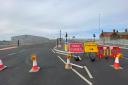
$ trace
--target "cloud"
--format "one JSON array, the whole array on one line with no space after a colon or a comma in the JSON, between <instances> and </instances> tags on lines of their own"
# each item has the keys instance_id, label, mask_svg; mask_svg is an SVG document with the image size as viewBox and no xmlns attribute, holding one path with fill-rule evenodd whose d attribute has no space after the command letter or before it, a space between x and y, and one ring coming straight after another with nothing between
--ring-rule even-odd
<instances>
[{"instance_id":1,"label":"cloud","mask_svg":"<svg viewBox=\"0 0 128 85\"><path fill-rule=\"evenodd\" d=\"M95 0L97 1L91 0L5 0L0 0L0 24L1 36L5 36L7 37L3 39L9 39L9 37L17 35L26 34L32 34L36 35L49 37L53 38L53 36L58 36L60 28L63 32L64 35L66 31L67 32L72 35L70 36L77 35L78 37L82 37L86 38L91 37L92 33L96 33L98 34L101 30L102 29L106 29L107 27L110 31L115 27L121 29L128 26L127 25L128 22L127 17L128 11L127 0ZM99 12L101 16L101 28L99 31L99 29L98 25L99 17ZM4 38L0 38L1 40Z\"/></svg>"}]
</instances>

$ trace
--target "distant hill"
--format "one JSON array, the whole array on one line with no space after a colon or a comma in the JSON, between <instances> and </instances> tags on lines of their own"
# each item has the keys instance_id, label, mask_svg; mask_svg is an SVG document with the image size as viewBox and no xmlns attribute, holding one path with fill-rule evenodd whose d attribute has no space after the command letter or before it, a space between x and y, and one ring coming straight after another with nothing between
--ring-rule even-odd
<instances>
[{"instance_id":1,"label":"distant hill","mask_svg":"<svg viewBox=\"0 0 128 85\"><path fill-rule=\"evenodd\" d=\"M16 44L16 42L17 44L19 40L19 44L22 45L27 45L36 44L40 44L44 43L49 42L49 39L44 37L37 36L31 35L22 35L18 36L15 36L11 37L11 41Z\"/></svg>"}]
</instances>

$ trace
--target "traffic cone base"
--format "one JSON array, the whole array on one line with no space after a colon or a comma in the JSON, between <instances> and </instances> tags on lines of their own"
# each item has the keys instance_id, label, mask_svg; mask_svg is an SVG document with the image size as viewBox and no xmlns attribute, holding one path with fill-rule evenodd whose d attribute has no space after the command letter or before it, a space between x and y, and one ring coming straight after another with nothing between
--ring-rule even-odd
<instances>
[{"instance_id":1,"label":"traffic cone base","mask_svg":"<svg viewBox=\"0 0 128 85\"><path fill-rule=\"evenodd\" d=\"M1 59L0 60L0 71L4 70L7 66L4 65Z\"/></svg>"},{"instance_id":2,"label":"traffic cone base","mask_svg":"<svg viewBox=\"0 0 128 85\"><path fill-rule=\"evenodd\" d=\"M65 65L65 69L71 69L73 67L71 66L73 65L69 64L66 63Z\"/></svg>"},{"instance_id":3,"label":"traffic cone base","mask_svg":"<svg viewBox=\"0 0 128 85\"><path fill-rule=\"evenodd\" d=\"M40 69L40 67L38 66L33 66L31 70L28 72L38 72Z\"/></svg>"},{"instance_id":4,"label":"traffic cone base","mask_svg":"<svg viewBox=\"0 0 128 85\"><path fill-rule=\"evenodd\" d=\"M8 67L6 66L2 66L1 68L0 66L0 71L4 70L4 69Z\"/></svg>"},{"instance_id":5,"label":"traffic cone base","mask_svg":"<svg viewBox=\"0 0 128 85\"><path fill-rule=\"evenodd\" d=\"M120 67L119 60L119 59L120 58L116 57L113 65L111 66L116 70L122 69L122 67Z\"/></svg>"},{"instance_id":6,"label":"traffic cone base","mask_svg":"<svg viewBox=\"0 0 128 85\"><path fill-rule=\"evenodd\" d=\"M116 70L124 69L121 67L114 67L114 65L109 65L112 67Z\"/></svg>"}]
</instances>

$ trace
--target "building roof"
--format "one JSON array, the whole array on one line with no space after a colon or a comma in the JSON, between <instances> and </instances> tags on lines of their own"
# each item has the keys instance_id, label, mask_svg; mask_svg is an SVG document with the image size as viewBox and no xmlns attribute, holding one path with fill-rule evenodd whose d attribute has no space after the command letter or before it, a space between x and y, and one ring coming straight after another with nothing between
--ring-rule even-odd
<instances>
[{"instance_id":1,"label":"building roof","mask_svg":"<svg viewBox=\"0 0 128 85\"><path fill-rule=\"evenodd\" d=\"M128 32L103 32L102 31L101 36L107 37L111 37L110 36L115 33L116 34L120 35L120 36L124 35L128 35Z\"/></svg>"},{"instance_id":2,"label":"building roof","mask_svg":"<svg viewBox=\"0 0 128 85\"><path fill-rule=\"evenodd\" d=\"M113 33L114 32L103 32L102 31L101 36L106 37L110 37Z\"/></svg>"},{"instance_id":3,"label":"building roof","mask_svg":"<svg viewBox=\"0 0 128 85\"><path fill-rule=\"evenodd\" d=\"M103 29L102 32L100 35L101 39L103 37L109 37L113 39L117 39L121 38L124 39L128 39L128 29L124 29L126 30L123 32L118 32L118 29L117 32L114 28L113 31L114 32L103 32Z\"/></svg>"}]
</instances>

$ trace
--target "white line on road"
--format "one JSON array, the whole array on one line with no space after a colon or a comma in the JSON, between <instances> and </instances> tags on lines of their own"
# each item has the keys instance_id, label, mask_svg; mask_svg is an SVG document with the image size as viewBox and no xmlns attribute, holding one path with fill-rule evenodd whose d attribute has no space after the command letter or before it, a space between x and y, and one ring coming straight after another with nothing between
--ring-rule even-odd
<instances>
[{"instance_id":1,"label":"white line on road","mask_svg":"<svg viewBox=\"0 0 128 85\"><path fill-rule=\"evenodd\" d=\"M6 54L9 56L17 54L22 52L26 50L22 50L16 53L14 53Z\"/></svg>"},{"instance_id":2,"label":"white line on road","mask_svg":"<svg viewBox=\"0 0 128 85\"><path fill-rule=\"evenodd\" d=\"M78 65L76 64L70 63L70 64L79 68L83 69L83 66Z\"/></svg>"},{"instance_id":3,"label":"white line on road","mask_svg":"<svg viewBox=\"0 0 128 85\"><path fill-rule=\"evenodd\" d=\"M17 53L9 53L11 54L6 54L10 56L11 55L15 55Z\"/></svg>"},{"instance_id":4,"label":"white line on road","mask_svg":"<svg viewBox=\"0 0 128 85\"><path fill-rule=\"evenodd\" d=\"M128 49L128 48L124 47L119 47L123 49Z\"/></svg>"},{"instance_id":5,"label":"white line on road","mask_svg":"<svg viewBox=\"0 0 128 85\"><path fill-rule=\"evenodd\" d=\"M83 66L78 65L71 63L70 64L72 65L83 69ZM58 57L63 63L67 63L59 56Z\"/></svg>"},{"instance_id":6,"label":"white line on road","mask_svg":"<svg viewBox=\"0 0 128 85\"><path fill-rule=\"evenodd\" d=\"M56 52L52 49L51 49L54 54Z\"/></svg>"},{"instance_id":7,"label":"white line on road","mask_svg":"<svg viewBox=\"0 0 128 85\"><path fill-rule=\"evenodd\" d=\"M84 66L84 68L91 79L93 78L93 77L91 73L88 69L87 66Z\"/></svg>"},{"instance_id":8,"label":"white line on road","mask_svg":"<svg viewBox=\"0 0 128 85\"><path fill-rule=\"evenodd\" d=\"M93 85L92 82L91 82L88 80L82 75L77 71L76 70L72 68L73 73L74 72L87 83L90 85Z\"/></svg>"},{"instance_id":9,"label":"white line on road","mask_svg":"<svg viewBox=\"0 0 128 85\"><path fill-rule=\"evenodd\" d=\"M60 56L57 56L65 65L66 63Z\"/></svg>"},{"instance_id":10,"label":"white line on road","mask_svg":"<svg viewBox=\"0 0 128 85\"><path fill-rule=\"evenodd\" d=\"M123 58L127 60L128 60L128 58L124 57Z\"/></svg>"},{"instance_id":11,"label":"white line on road","mask_svg":"<svg viewBox=\"0 0 128 85\"><path fill-rule=\"evenodd\" d=\"M17 48L16 46L12 47L1 48L0 51L5 50L7 50Z\"/></svg>"},{"instance_id":12,"label":"white line on road","mask_svg":"<svg viewBox=\"0 0 128 85\"><path fill-rule=\"evenodd\" d=\"M76 69L71 68L74 73L75 73L87 83L90 85L93 85L92 82L91 82L85 78L85 77L75 70ZM65 65L66 63L60 56L57 56Z\"/></svg>"},{"instance_id":13,"label":"white line on road","mask_svg":"<svg viewBox=\"0 0 128 85\"><path fill-rule=\"evenodd\" d=\"M64 55L66 55L68 54L57 52L56 53Z\"/></svg>"},{"instance_id":14,"label":"white line on road","mask_svg":"<svg viewBox=\"0 0 128 85\"><path fill-rule=\"evenodd\" d=\"M63 51L55 49L53 50L64 53L68 53L65 51Z\"/></svg>"},{"instance_id":15,"label":"white line on road","mask_svg":"<svg viewBox=\"0 0 128 85\"><path fill-rule=\"evenodd\" d=\"M60 50L58 50L54 48L53 48L55 51L63 53L68 53L66 54L71 53L75 53L73 52L68 52ZM78 53L82 53L84 52L80 52Z\"/></svg>"}]
</instances>

